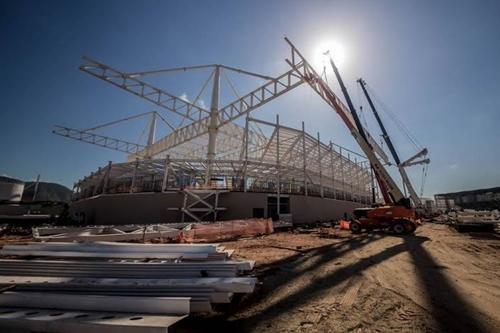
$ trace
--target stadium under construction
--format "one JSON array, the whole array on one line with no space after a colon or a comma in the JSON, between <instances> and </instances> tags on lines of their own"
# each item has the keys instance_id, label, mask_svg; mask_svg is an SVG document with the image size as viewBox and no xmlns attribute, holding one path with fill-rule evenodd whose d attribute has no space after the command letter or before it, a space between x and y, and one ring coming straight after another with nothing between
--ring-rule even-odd
<instances>
[{"instance_id":1,"label":"stadium under construction","mask_svg":"<svg viewBox=\"0 0 500 333\"><path fill-rule=\"evenodd\" d=\"M290 62L292 69L277 77L271 77L223 65L209 65L130 73L123 72L86 57L81 70L152 103L162 111L153 111L135 115L83 130L56 126L53 132L59 135L127 153L127 161L122 163L109 163L75 183L71 212L74 218L87 224L114 224L225 220L256 217L268 217L300 223L334 220L351 214L353 208L371 205L374 186L370 165L365 157L331 142L322 142L319 134L313 135L307 133L304 124L298 129L282 125L277 115L275 122L252 117L253 110L305 83L302 75L297 74L305 70L303 64ZM147 77L199 70L208 71L208 77L196 98L192 101L176 96L147 82ZM141 144L100 134L97 130L142 117L148 119L147 143ZM238 94L227 74L231 72L260 79L263 84L243 95ZM236 99L221 107L220 94L221 80L226 80ZM369 141L380 158L387 160L387 156L370 136ZM156 141L156 129L161 123L168 129L168 133ZM210 104L207 108L198 100L208 90Z\"/></svg>"}]
</instances>

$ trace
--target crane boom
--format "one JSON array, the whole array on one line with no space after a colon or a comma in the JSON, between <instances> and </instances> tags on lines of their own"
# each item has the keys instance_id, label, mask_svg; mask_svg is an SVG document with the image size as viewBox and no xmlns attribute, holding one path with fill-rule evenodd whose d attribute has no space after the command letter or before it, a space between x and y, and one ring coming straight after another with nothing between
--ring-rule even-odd
<instances>
[{"instance_id":1,"label":"crane boom","mask_svg":"<svg viewBox=\"0 0 500 333\"><path fill-rule=\"evenodd\" d=\"M334 62L332 57L330 57L330 63L341 89L348 106L356 127L358 130L363 140L367 143L370 148L374 151L374 147L369 142L367 132L363 127L358 116L354 107L352 101L338 69ZM381 179L380 174L375 170L372 164L371 165L378 183L385 202L387 203L394 202L394 201L390 194L387 190L385 183ZM329 50L327 53L329 54Z\"/></svg>"},{"instance_id":2,"label":"crane boom","mask_svg":"<svg viewBox=\"0 0 500 333\"><path fill-rule=\"evenodd\" d=\"M376 109L370 96L367 91L365 86L366 82L361 78L360 77L357 81L361 87L366 98L375 117L381 129L383 136L384 139L397 165L401 164L400 159L397 153L390 137L387 132L386 128L382 122L377 110Z\"/></svg>"},{"instance_id":3,"label":"crane boom","mask_svg":"<svg viewBox=\"0 0 500 333\"><path fill-rule=\"evenodd\" d=\"M366 139L366 135L362 134L356 125L351 119L352 115L345 106L331 89L317 73L289 39L285 37L285 40L291 48L291 59L286 60L291 67L337 112L370 162L379 182L382 186L381 190L386 191L390 197L392 202L387 202L389 198L384 198L388 204L394 204L408 206L408 200L404 195L383 165L376 156L373 149Z\"/></svg>"},{"instance_id":4,"label":"crane boom","mask_svg":"<svg viewBox=\"0 0 500 333\"><path fill-rule=\"evenodd\" d=\"M388 133L368 92L366 88L366 83L361 77L357 81L361 87L379 126L381 129L383 135L382 135L392 155L401 176L404 184L408 190L409 194L414 206L418 208L422 207L422 203L411 182L406 172L405 167L409 163L401 163L400 159L390 137ZM427 150L425 148L424 150L411 159L412 160L421 155L427 154ZM425 160L424 163L429 161Z\"/></svg>"},{"instance_id":5,"label":"crane boom","mask_svg":"<svg viewBox=\"0 0 500 333\"><path fill-rule=\"evenodd\" d=\"M359 78L357 81L361 87L379 126L381 129L383 135L382 135L392 155L401 176L404 184L408 190L412 201L414 206L417 207L423 206L422 205L421 201L414 188L404 168L401 163L400 159L389 135L374 105L372 100L365 87L366 83L363 79Z\"/></svg>"}]
</instances>

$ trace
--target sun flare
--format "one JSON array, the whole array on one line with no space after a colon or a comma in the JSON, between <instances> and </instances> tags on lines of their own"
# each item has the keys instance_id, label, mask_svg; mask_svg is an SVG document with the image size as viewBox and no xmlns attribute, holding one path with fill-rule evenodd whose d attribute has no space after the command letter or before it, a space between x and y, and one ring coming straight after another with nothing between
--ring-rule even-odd
<instances>
[{"instance_id":1,"label":"sun flare","mask_svg":"<svg viewBox=\"0 0 500 333\"><path fill-rule=\"evenodd\" d=\"M322 72L324 67L326 66L327 71L331 71L331 68L329 62L330 57L332 57L335 63L338 68L342 68L345 64L346 54L344 46L340 43L336 41L325 41L318 44L314 51L313 56L314 57L313 64L316 70Z\"/></svg>"}]
</instances>

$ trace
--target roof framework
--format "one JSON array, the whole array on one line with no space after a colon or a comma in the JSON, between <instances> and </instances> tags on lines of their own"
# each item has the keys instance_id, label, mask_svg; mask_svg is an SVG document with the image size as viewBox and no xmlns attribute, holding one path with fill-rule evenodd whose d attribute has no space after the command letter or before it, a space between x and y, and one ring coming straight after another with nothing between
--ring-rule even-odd
<instances>
[{"instance_id":1,"label":"roof framework","mask_svg":"<svg viewBox=\"0 0 500 333\"><path fill-rule=\"evenodd\" d=\"M300 130L274 123L247 117L245 128L232 124L219 133L217 145L220 149L217 159L213 161L213 170L210 187L235 191L244 191L310 195L369 203L372 183L372 179L368 163L363 156L334 144L321 142L318 136L314 137L306 132L304 128ZM185 188L205 188L205 173L209 162L206 158L206 145L200 137L201 144L197 147L194 142L190 142L188 147L182 145L170 150L165 156L152 159L139 159L129 162L110 164L76 183L76 198L78 199L104 193L163 191L179 190ZM271 135L267 136L249 129L258 125L271 127Z\"/></svg>"},{"instance_id":2,"label":"roof framework","mask_svg":"<svg viewBox=\"0 0 500 333\"><path fill-rule=\"evenodd\" d=\"M303 81L295 68L276 77L272 77L224 65L215 64L137 72L123 72L87 57L80 70L148 101L161 109L163 113L155 111L129 117L83 130L59 126L52 132L59 135L127 153L127 163L111 163L75 183L76 198L87 197L102 193L175 190L185 188L221 188L237 191L275 192L279 194L294 193L358 201L368 203L371 195L372 179L368 163L365 157L334 144L321 142L319 135L314 136L306 132L303 123L301 130L281 125L278 117L275 123L252 118L251 113L268 102L301 85ZM210 74L192 101L175 95L146 81L148 77L181 72L207 70ZM149 139L145 145L98 134L95 130L147 115L152 114ZM226 74L230 72L255 78L264 83L244 94L239 94L234 84ZM220 84L223 79L227 82L236 98L225 105L220 105ZM163 137L155 141L156 118L161 119L170 132ZM202 107L198 101L211 85L211 98L209 107ZM235 121L245 118L244 127ZM386 158L380 148L380 157ZM379 146L373 141L374 148Z\"/></svg>"}]
</instances>

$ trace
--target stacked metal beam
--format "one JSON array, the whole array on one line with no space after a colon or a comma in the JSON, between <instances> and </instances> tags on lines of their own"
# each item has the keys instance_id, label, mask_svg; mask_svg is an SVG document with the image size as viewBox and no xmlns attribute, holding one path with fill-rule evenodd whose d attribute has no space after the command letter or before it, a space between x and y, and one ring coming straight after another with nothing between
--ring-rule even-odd
<instances>
[{"instance_id":1,"label":"stacked metal beam","mask_svg":"<svg viewBox=\"0 0 500 333\"><path fill-rule=\"evenodd\" d=\"M36 240L52 242L95 241L129 241L140 240L144 241L156 238L161 239L177 239L180 231L178 229L165 225L158 224L149 226L137 225L113 226L96 226L74 227L47 227L33 228L33 236Z\"/></svg>"},{"instance_id":2,"label":"stacked metal beam","mask_svg":"<svg viewBox=\"0 0 500 333\"><path fill-rule=\"evenodd\" d=\"M107 242L72 243L62 242L60 243L54 242L49 244L39 243L33 243L26 245L8 245L4 246L1 252L2 255L50 257L98 258L118 258L139 259L152 258L156 259L209 260L225 260L232 252L219 247L215 244L134 244Z\"/></svg>"},{"instance_id":3,"label":"stacked metal beam","mask_svg":"<svg viewBox=\"0 0 500 333\"><path fill-rule=\"evenodd\" d=\"M230 303L235 293L249 293L254 290L256 278L241 276L246 272L253 270L254 261L235 261L229 259L230 254L216 244L132 244L101 242L99 243L32 243L24 245L7 245L1 250L1 255L16 256L16 259L0 259L0 287L4 291L0 295L0 327L24 327L29 329L38 328L24 308L37 309L30 312L45 313L43 309L57 309L62 315L69 311L76 316L89 311L143 314L147 316L170 316L168 320L162 317L161 321L166 323L175 322L172 318L179 320L190 313L212 311L212 304ZM25 259L26 256L49 257L40 259ZM50 327L53 318L48 314L47 319ZM109 323L101 325L107 331ZM85 326L84 321L78 321L81 325ZM63 259L71 256L71 260Z\"/></svg>"}]
</instances>

